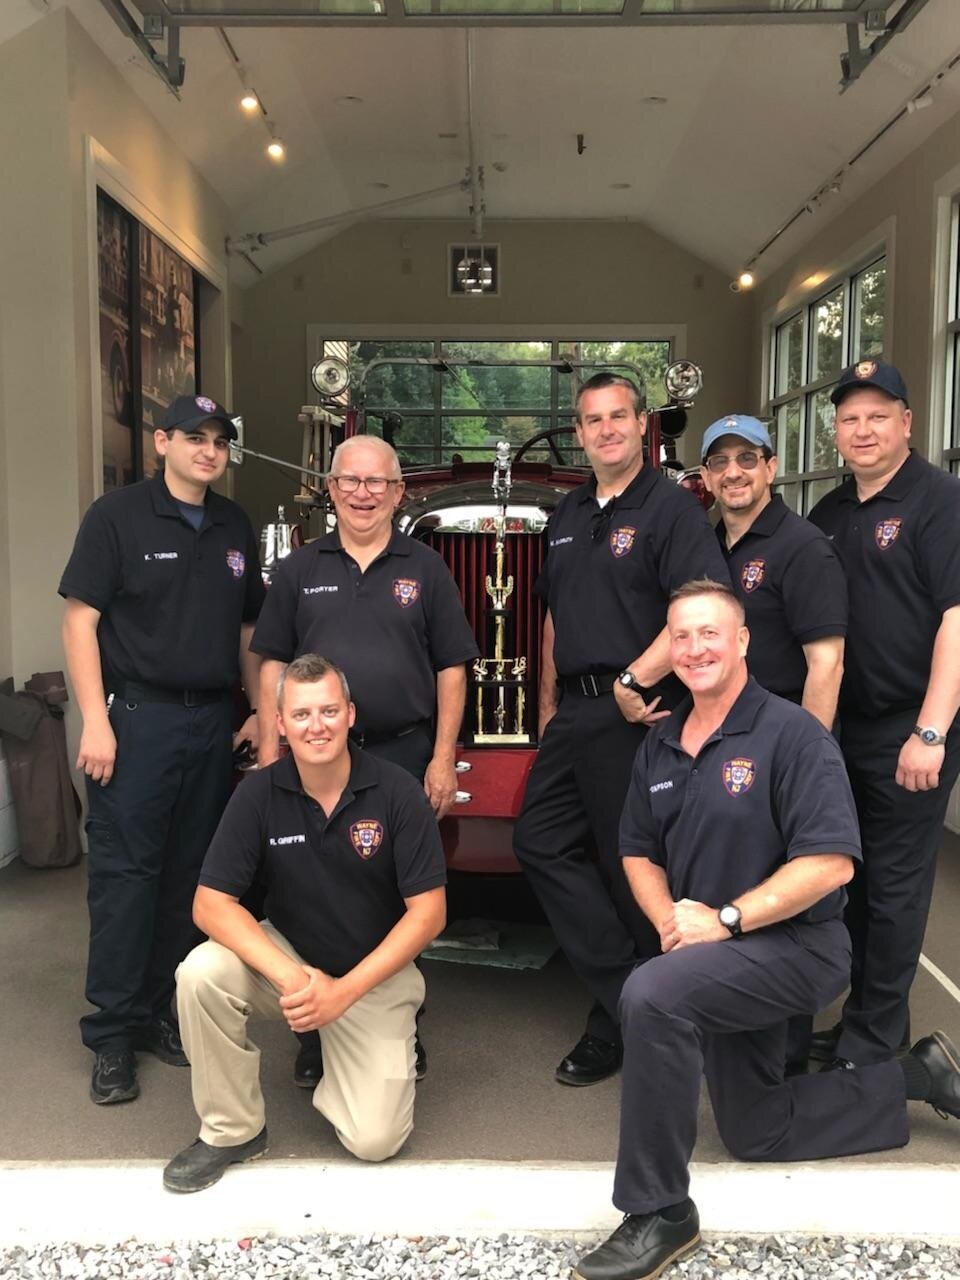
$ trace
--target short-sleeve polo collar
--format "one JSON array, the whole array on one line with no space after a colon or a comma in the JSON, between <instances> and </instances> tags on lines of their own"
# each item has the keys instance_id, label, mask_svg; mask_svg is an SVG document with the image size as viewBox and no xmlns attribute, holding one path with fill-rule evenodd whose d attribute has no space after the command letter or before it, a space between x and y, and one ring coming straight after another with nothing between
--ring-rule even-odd
<instances>
[{"instance_id":1,"label":"short-sleeve polo collar","mask_svg":"<svg viewBox=\"0 0 960 1280\"><path fill-rule=\"evenodd\" d=\"M771 695L758 684L752 677L748 677L747 683L721 724L703 745L732 735L751 732L764 705ZM692 696L687 696L674 711L666 726L662 741L682 752L683 748L680 739L684 724L693 706Z\"/></svg>"}]
</instances>

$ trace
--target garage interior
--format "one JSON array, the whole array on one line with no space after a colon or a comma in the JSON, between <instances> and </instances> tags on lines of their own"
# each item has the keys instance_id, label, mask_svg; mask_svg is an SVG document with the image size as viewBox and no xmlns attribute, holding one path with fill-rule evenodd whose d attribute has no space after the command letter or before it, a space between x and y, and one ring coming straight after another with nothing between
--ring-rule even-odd
<instances>
[{"instance_id":1,"label":"garage interior","mask_svg":"<svg viewBox=\"0 0 960 1280\"><path fill-rule=\"evenodd\" d=\"M954 472L960 467L960 19L955 0L531 0L329 0L6 0L0 11L0 281L0 677L62 668L58 580L82 513L103 488L107 400L98 299L97 192L101 191L187 261L199 280L196 304L202 391L242 413L249 448L296 461L301 451L300 409L317 398L308 375L325 342L668 342L671 354L702 365L705 385L678 450L690 462L704 426L727 411L769 414L787 434L799 423L790 500L802 511L836 475L817 453L817 407L831 376L808 363L826 319L840 317L835 357L857 358L858 282L882 262L885 285L876 349L900 366L911 389L917 449ZM86 943L83 868L38 872L19 863L10 805L0 815L0 984L7 1032L0 1043L0 1075L7 1102L2 1157L10 1161L164 1160L196 1130L184 1074L144 1060L138 1105L96 1110L85 1101L89 1061L77 1038ZM539 972L520 973L427 962L429 1077L419 1088L416 1131L399 1160L455 1159L609 1161L615 1149L618 1083L567 1091L553 1084L554 1066L579 1033L586 1002L560 956ZM941 1026L960 1043L960 959L954 926L960 903L960 802L953 797L914 1009L915 1029ZM329 1160L340 1149L322 1122L308 1126L309 1096L291 1086L292 1049L281 1027L259 1028L273 1155ZM249 456L227 481L257 527L292 505L296 480ZM449 246L497 245L501 275L496 293L456 296L448 289ZM886 1160L955 1164L955 1139L933 1114L918 1116L910 1146ZM782 381L777 351L796 341L808 362L797 379ZM697 1160L726 1159L705 1108ZM237 102L252 87L263 109L247 115ZM73 753L80 726L72 703L66 721ZM295 236L264 235L301 224L319 224ZM285 155L276 163L265 150L279 139Z\"/></svg>"}]
</instances>

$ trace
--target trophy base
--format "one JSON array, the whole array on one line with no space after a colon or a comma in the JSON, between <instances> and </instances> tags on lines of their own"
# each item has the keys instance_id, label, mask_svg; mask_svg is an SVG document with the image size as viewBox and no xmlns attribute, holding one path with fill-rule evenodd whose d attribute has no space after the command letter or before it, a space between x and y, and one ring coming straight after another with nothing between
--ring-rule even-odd
<instances>
[{"instance_id":1,"label":"trophy base","mask_svg":"<svg viewBox=\"0 0 960 1280\"><path fill-rule=\"evenodd\" d=\"M534 740L529 733L479 733L471 735L470 739L471 745L534 745Z\"/></svg>"}]
</instances>

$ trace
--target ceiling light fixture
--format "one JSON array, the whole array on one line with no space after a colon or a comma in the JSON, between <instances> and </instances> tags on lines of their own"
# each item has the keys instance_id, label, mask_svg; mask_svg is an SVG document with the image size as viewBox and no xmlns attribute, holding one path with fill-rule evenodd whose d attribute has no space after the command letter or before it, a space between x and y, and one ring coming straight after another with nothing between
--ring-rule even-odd
<instances>
[{"instance_id":1,"label":"ceiling light fixture","mask_svg":"<svg viewBox=\"0 0 960 1280\"><path fill-rule=\"evenodd\" d=\"M273 136L267 145L266 152L271 159L277 162L282 161L286 154L284 145L280 139L275 136Z\"/></svg>"},{"instance_id":2,"label":"ceiling light fixture","mask_svg":"<svg viewBox=\"0 0 960 1280\"><path fill-rule=\"evenodd\" d=\"M934 105L934 96L928 89L907 102L907 110L908 114L912 114L918 111L924 110Z\"/></svg>"},{"instance_id":3,"label":"ceiling light fixture","mask_svg":"<svg viewBox=\"0 0 960 1280\"><path fill-rule=\"evenodd\" d=\"M243 93L240 99L240 106L246 113L252 113L260 110L261 105L258 97L255 91L251 88L246 88Z\"/></svg>"},{"instance_id":4,"label":"ceiling light fixture","mask_svg":"<svg viewBox=\"0 0 960 1280\"><path fill-rule=\"evenodd\" d=\"M737 278L737 282L741 290L749 290L755 285L756 281L755 275L750 270L743 270Z\"/></svg>"}]
</instances>

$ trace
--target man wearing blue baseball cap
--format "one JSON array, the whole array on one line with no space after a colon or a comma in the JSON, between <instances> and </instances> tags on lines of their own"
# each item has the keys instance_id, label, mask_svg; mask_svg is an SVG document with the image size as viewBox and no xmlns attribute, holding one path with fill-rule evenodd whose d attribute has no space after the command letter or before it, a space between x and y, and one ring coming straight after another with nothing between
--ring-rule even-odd
<instances>
[{"instance_id":1,"label":"man wearing blue baseball cap","mask_svg":"<svg viewBox=\"0 0 960 1280\"><path fill-rule=\"evenodd\" d=\"M704 433L701 452L703 480L722 514L716 532L728 566L734 590L743 605L750 634L748 668L761 686L804 707L832 732L842 671L847 612L847 591L842 567L827 538L786 506L780 495L771 491L778 469L768 429L761 420L748 415L730 414L714 422Z\"/></svg>"},{"instance_id":2,"label":"man wearing blue baseball cap","mask_svg":"<svg viewBox=\"0 0 960 1280\"><path fill-rule=\"evenodd\" d=\"M170 1065L187 1066L171 1007L175 968L199 938L190 913L202 860L228 798L232 779L232 691L242 664L245 689L256 690L259 662L248 646L264 594L256 540L243 509L209 488L223 476L236 429L228 411L207 396L183 395L172 401L153 440L164 467L153 478L106 493L86 513L58 590L66 601L62 633L67 663L83 722L77 764L87 777L88 903L91 930L85 995L94 1009L81 1019L82 1042L96 1055L89 1094L95 1104L113 1104L137 1098L136 1051L147 1051ZM256 737L254 715L236 734L236 740Z\"/></svg>"},{"instance_id":3,"label":"man wearing blue baseball cap","mask_svg":"<svg viewBox=\"0 0 960 1280\"><path fill-rule=\"evenodd\" d=\"M815 1038L814 1051L835 1069L867 1066L894 1056L910 1037L908 997L919 958L934 881L937 850L950 793L960 771L960 666L960 482L911 449L912 418L905 381L897 368L880 360L867 358L843 371L832 393L837 447L852 475L814 507L809 519L830 537L847 571L850 613L840 705L841 741L861 826L863 866L851 885L846 918L853 944L851 988L839 1026Z\"/></svg>"}]
</instances>

